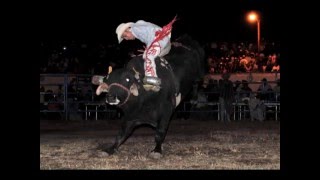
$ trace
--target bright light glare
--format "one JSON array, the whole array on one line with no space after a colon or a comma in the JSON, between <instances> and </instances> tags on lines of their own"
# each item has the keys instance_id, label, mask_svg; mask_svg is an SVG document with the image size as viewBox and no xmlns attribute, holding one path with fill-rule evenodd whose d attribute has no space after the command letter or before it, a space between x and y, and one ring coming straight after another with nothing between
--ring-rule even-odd
<instances>
[{"instance_id":1,"label":"bright light glare","mask_svg":"<svg viewBox=\"0 0 320 180\"><path fill-rule=\"evenodd\" d=\"M258 18L256 13L253 12L248 15L248 20L252 22L256 21Z\"/></svg>"}]
</instances>

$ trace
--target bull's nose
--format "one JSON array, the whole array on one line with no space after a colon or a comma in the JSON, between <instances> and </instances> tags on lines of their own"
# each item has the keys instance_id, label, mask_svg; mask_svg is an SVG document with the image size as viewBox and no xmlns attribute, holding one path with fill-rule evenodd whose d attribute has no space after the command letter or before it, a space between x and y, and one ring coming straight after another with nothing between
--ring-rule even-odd
<instances>
[{"instance_id":1,"label":"bull's nose","mask_svg":"<svg viewBox=\"0 0 320 180\"><path fill-rule=\"evenodd\" d=\"M116 96L108 95L107 95L106 99L106 103L110 104L111 105L117 105L121 102L120 101Z\"/></svg>"},{"instance_id":2,"label":"bull's nose","mask_svg":"<svg viewBox=\"0 0 320 180\"><path fill-rule=\"evenodd\" d=\"M96 91L96 95L100 95L102 92L108 92L109 86L105 83L103 83L99 85Z\"/></svg>"}]
</instances>

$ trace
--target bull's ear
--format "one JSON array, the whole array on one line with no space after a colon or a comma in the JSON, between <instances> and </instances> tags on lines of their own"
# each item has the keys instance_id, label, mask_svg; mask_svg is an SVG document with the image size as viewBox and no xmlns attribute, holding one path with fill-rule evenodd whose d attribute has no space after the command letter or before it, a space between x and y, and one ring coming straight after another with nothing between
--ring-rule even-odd
<instances>
[{"instance_id":1,"label":"bull's ear","mask_svg":"<svg viewBox=\"0 0 320 180\"><path fill-rule=\"evenodd\" d=\"M134 96L138 96L139 94L137 85L134 83L130 86L130 91Z\"/></svg>"},{"instance_id":2,"label":"bull's ear","mask_svg":"<svg viewBox=\"0 0 320 180\"><path fill-rule=\"evenodd\" d=\"M108 69L108 73L109 75L112 71L112 66L109 66Z\"/></svg>"}]
</instances>

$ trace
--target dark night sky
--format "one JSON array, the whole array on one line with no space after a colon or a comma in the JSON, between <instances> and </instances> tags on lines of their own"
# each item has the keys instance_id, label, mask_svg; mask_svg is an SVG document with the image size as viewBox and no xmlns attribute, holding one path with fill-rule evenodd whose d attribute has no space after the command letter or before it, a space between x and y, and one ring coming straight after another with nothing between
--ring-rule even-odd
<instances>
[{"instance_id":1,"label":"dark night sky","mask_svg":"<svg viewBox=\"0 0 320 180\"><path fill-rule=\"evenodd\" d=\"M123 22L133 21L134 22L141 19L152 22L161 26L167 24L177 13L179 20L174 24L173 37L174 37L184 32L188 33L200 41L220 40L230 41L247 40L256 42L256 25L248 23L245 17L247 11L254 10L258 10L261 14L261 37L270 40L280 41L280 19L279 5L277 1L257 0L249 0L243 1L237 0L235 1L223 1L223 4L213 1L209 3L200 3L200 1L194 1L190 3L175 2L176 5L169 4L164 1L154 9L148 9L141 7L142 1L137 1L132 5L122 1L117 4L112 5L107 3L101 4L97 3L83 4L46 4L40 13L42 19L40 23L39 28L43 41L80 40L87 40L101 42L105 42L109 41L116 42L116 37L115 30L118 25Z\"/></svg>"}]
</instances>

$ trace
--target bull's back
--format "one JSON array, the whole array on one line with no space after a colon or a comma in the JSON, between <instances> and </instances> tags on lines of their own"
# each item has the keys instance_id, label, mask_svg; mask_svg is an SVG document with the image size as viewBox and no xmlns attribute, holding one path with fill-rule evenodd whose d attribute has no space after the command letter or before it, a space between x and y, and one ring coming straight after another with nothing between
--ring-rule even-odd
<instances>
[{"instance_id":1,"label":"bull's back","mask_svg":"<svg viewBox=\"0 0 320 180\"><path fill-rule=\"evenodd\" d=\"M190 39L187 40L192 41L190 45L188 45L186 41L183 45L184 46L172 47L172 48L169 55L168 54L167 59L171 66L173 70L173 72L180 85L180 90L182 97L185 97L191 90L195 82L202 79L204 75L204 52L202 48L200 47L198 43Z\"/></svg>"}]
</instances>

